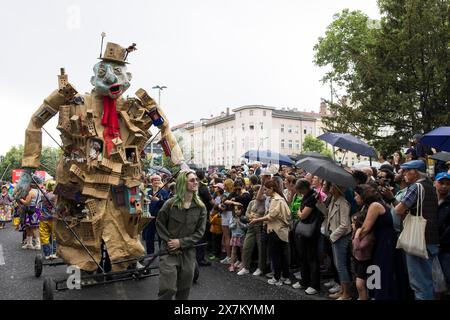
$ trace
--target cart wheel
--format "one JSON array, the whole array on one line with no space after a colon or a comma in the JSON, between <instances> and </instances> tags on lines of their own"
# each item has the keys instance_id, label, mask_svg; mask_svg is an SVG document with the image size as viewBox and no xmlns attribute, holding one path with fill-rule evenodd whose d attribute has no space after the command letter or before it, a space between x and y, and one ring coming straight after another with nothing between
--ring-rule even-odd
<instances>
[{"instance_id":1,"label":"cart wheel","mask_svg":"<svg viewBox=\"0 0 450 320\"><path fill-rule=\"evenodd\" d=\"M54 284L53 279L46 277L43 283L43 300L54 300L53 290Z\"/></svg>"},{"instance_id":2,"label":"cart wheel","mask_svg":"<svg viewBox=\"0 0 450 320\"><path fill-rule=\"evenodd\" d=\"M193 282L196 283L198 279L200 274L199 269L198 263L196 261L195 265L194 274Z\"/></svg>"},{"instance_id":3,"label":"cart wheel","mask_svg":"<svg viewBox=\"0 0 450 320\"><path fill-rule=\"evenodd\" d=\"M41 254L37 254L35 258L34 270L35 272L35 277L39 278L41 276L43 268L43 256Z\"/></svg>"}]
</instances>

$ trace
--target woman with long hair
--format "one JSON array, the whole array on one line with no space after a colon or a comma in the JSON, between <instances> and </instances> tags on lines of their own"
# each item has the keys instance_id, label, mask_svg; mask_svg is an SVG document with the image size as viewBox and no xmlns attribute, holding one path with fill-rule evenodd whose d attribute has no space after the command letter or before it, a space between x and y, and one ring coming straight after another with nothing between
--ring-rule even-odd
<instances>
[{"instance_id":1,"label":"woman with long hair","mask_svg":"<svg viewBox=\"0 0 450 320\"><path fill-rule=\"evenodd\" d=\"M267 231L269 239L269 246L274 272L273 278L268 280L268 284L280 286L283 284L290 284L289 275L289 265L286 247L290 241L288 236L291 216L289 207L283 195L282 186L273 180L266 181L264 185L266 196L271 198L268 214L263 217L250 220L250 224L266 221L267 223ZM284 281L280 280L282 275L285 279Z\"/></svg>"},{"instance_id":2,"label":"woman with long hair","mask_svg":"<svg viewBox=\"0 0 450 320\"><path fill-rule=\"evenodd\" d=\"M171 300L174 296L178 300L187 300L193 280L196 260L196 251L194 246L202 237L205 231L207 214L206 207L197 194L199 183L196 174L192 171L180 172L176 182L176 191L175 196L167 201L160 210L156 222L156 228L162 241L162 250L168 250L168 255L160 256L159 272L160 270L159 283L159 289L158 298Z\"/></svg>"},{"instance_id":3,"label":"woman with long hair","mask_svg":"<svg viewBox=\"0 0 450 320\"><path fill-rule=\"evenodd\" d=\"M398 278L395 266L395 254L396 240L392 217L390 213L390 208L382 201L381 197L376 188L370 185L359 185L355 190L355 199L359 205L364 205L367 209L367 213L362 226L355 236L362 239L372 231L375 239L372 257L372 263L379 268L381 277L380 287L371 291L371 296L376 300L396 300L398 297Z\"/></svg>"},{"instance_id":4,"label":"woman with long hair","mask_svg":"<svg viewBox=\"0 0 450 320\"><path fill-rule=\"evenodd\" d=\"M225 203L233 192L234 190L234 182L230 179L226 179L224 182L224 186L225 190L224 195L224 199L220 207L221 211L222 233L222 243L226 252L226 256L223 260L219 261L224 264L229 264L231 260L231 248L230 243L231 235L230 233L229 224L233 216L232 209L231 205L226 205Z\"/></svg>"}]
</instances>

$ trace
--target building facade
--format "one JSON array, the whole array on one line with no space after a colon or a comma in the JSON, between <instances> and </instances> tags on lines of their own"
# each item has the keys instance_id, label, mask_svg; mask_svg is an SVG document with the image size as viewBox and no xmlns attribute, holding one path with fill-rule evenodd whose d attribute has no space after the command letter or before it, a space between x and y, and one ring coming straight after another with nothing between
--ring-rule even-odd
<instances>
[{"instance_id":1,"label":"building facade","mask_svg":"<svg viewBox=\"0 0 450 320\"><path fill-rule=\"evenodd\" d=\"M233 165L242 163L244 153L250 150L271 150L286 155L297 155L301 153L304 140L307 135L318 136L324 133L323 129L322 116L327 114L326 105L322 102L319 113L299 111L295 109L277 109L273 107L258 105L250 105L234 108L231 113L229 108L218 116L186 123L173 127L172 130L177 137L186 159L200 167L222 166L229 168ZM364 159L358 159L354 153L347 153L344 163L351 165Z\"/></svg>"}]
</instances>

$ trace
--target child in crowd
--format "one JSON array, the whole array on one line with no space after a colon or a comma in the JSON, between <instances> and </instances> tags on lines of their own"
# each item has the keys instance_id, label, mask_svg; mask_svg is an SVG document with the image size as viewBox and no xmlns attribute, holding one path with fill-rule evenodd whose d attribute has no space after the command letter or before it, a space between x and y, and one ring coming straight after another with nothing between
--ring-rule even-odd
<instances>
[{"instance_id":1,"label":"child in crowd","mask_svg":"<svg viewBox=\"0 0 450 320\"><path fill-rule=\"evenodd\" d=\"M221 251L222 234L222 230L221 217L218 204L214 205L213 210L211 211L209 219L210 223L210 230L212 238L211 240L212 242L212 255L209 256L209 259L212 260L220 259Z\"/></svg>"},{"instance_id":2,"label":"child in crowd","mask_svg":"<svg viewBox=\"0 0 450 320\"><path fill-rule=\"evenodd\" d=\"M237 251L241 249L244 243L245 231L248 225L241 220L243 212L243 207L240 203L239 205L234 205L233 216L230 220L229 227L230 225L231 236L230 245L232 249L231 255L231 259L229 269L230 272L234 272L236 268L240 267L238 265Z\"/></svg>"},{"instance_id":3,"label":"child in crowd","mask_svg":"<svg viewBox=\"0 0 450 320\"><path fill-rule=\"evenodd\" d=\"M368 300L368 294L366 286L367 274L367 269L371 263L371 255L374 242L373 236L371 233L367 234L364 238L360 239L359 235L362 226L364 222L365 216L363 213L357 213L352 218L352 227L353 231L352 236L352 257L353 267L356 279L356 286L358 293L358 300Z\"/></svg>"}]
</instances>

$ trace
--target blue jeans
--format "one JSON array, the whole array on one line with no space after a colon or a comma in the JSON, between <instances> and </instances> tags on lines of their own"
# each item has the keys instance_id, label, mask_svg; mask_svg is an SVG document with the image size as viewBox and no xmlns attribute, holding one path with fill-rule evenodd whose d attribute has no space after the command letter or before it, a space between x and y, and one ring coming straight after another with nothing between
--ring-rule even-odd
<instances>
[{"instance_id":1,"label":"blue jeans","mask_svg":"<svg viewBox=\"0 0 450 320\"><path fill-rule=\"evenodd\" d=\"M429 258L425 259L407 253L405 254L408 271L410 285L414 292L416 300L434 300L434 291L432 273L432 264L433 260L437 255L439 251L438 245L427 245L427 249Z\"/></svg>"},{"instance_id":2,"label":"blue jeans","mask_svg":"<svg viewBox=\"0 0 450 320\"><path fill-rule=\"evenodd\" d=\"M333 243L332 242L332 247L334 263L338 273L340 282L351 282L351 277L349 272L348 259L348 252L349 244L351 240L351 232L350 234L342 237Z\"/></svg>"}]
</instances>

